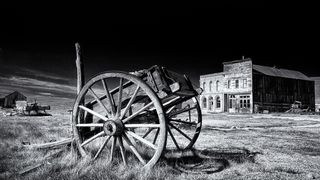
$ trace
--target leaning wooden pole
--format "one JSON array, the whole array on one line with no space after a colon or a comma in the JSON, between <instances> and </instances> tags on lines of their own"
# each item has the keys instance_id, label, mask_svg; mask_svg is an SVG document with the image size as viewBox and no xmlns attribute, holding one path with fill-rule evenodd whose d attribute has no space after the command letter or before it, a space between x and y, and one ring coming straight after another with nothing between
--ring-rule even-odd
<instances>
[{"instance_id":1,"label":"leaning wooden pole","mask_svg":"<svg viewBox=\"0 0 320 180\"><path fill-rule=\"evenodd\" d=\"M81 51L81 47L79 43L75 43L76 55L76 60L75 60L77 72L77 94L78 96L81 90L84 85L85 80L84 71L84 67L82 55ZM77 158L77 152L76 148L75 141L73 141L71 148L72 154L72 155L74 158L75 161ZM72 120L73 114L71 117L71 126L72 138L74 139L73 134L73 124ZM84 114L81 113L80 115L81 117L79 118L83 119L84 118ZM84 102L83 103L84 105Z\"/></svg>"},{"instance_id":2,"label":"leaning wooden pole","mask_svg":"<svg viewBox=\"0 0 320 180\"><path fill-rule=\"evenodd\" d=\"M84 67L80 44L77 42L76 44L75 42L76 56L75 64L76 62L77 79L77 94L78 96L81 90L84 85L85 80L84 73ZM71 119L71 132L73 132L72 121L72 116ZM83 119L84 114L80 114L80 119ZM81 103L84 104L84 102Z\"/></svg>"},{"instance_id":3,"label":"leaning wooden pole","mask_svg":"<svg viewBox=\"0 0 320 180\"><path fill-rule=\"evenodd\" d=\"M80 44L79 43L75 43L76 53L76 60L77 76L77 94L79 94L81 90L84 85L85 80L84 79L84 66L82 61L83 61L81 50Z\"/></svg>"}]
</instances>

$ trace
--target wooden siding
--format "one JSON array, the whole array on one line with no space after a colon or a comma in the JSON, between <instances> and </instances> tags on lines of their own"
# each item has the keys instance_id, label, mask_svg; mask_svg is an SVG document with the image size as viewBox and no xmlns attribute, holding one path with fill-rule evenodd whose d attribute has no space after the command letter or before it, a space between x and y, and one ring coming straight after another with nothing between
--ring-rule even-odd
<instances>
[{"instance_id":1,"label":"wooden siding","mask_svg":"<svg viewBox=\"0 0 320 180\"><path fill-rule=\"evenodd\" d=\"M303 105L310 106L308 107L314 108L315 104L314 87L314 82L312 81L303 80L269 76L262 74L254 70L253 75L253 100L255 105L259 105L262 108L274 112L279 112L284 111L290 108L291 104L295 101L301 101Z\"/></svg>"},{"instance_id":2,"label":"wooden siding","mask_svg":"<svg viewBox=\"0 0 320 180\"><path fill-rule=\"evenodd\" d=\"M27 100L26 96L25 96L22 94L16 91L4 97L4 105L2 106L7 107L13 107L15 106L15 102L18 101L25 101Z\"/></svg>"}]
</instances>

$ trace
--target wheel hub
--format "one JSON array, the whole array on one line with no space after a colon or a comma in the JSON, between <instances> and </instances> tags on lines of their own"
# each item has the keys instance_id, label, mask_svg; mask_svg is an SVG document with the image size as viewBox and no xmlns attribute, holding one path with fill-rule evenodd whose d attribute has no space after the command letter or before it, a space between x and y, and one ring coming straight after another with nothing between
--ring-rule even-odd
<instances>
[{"instance_id":1,"label":"wheel hub","mask_svg":"<svg viewBox=\"0 0 320 180\"><path fill-rule=\"evenodd\" d=\"M112 136L116 136L121 135L124 130L123 125L123 123L119 120L109 120L105 122L103 126L103 129L106 135Z\"/></svg>"}]
</instances>

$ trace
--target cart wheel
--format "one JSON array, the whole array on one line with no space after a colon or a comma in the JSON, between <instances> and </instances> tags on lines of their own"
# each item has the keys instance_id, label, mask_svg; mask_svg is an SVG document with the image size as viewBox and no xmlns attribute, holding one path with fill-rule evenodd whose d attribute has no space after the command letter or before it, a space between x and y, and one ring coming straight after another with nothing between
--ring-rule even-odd
<instances>
[{"instance_id":1,"label":"cart wheel","mask_svg":"<svg viewBox=\"0 0 320 180\"><path fill-rule=\"evenodd\" d=\"M73 110L73 130L78 149L82 157L89 155L94 159L101 158L107 158L109 163L122 163L125 165L132 165L141 164L145 168L149 168L153 167L160 157L165 146L166 142L166 123L162 105L158 97L154 92L144 81L133 75L122 72L109 72L96 76L88 81L82 89L77 98Z\"/></svg>"},{"instance_id":2,"label":"cart wheel","mask_svg":"<svg viewBox=\"0 0 320 180\"><path fill-rule=\"evenodd\" d=\"M168 149L176 148L179 150L189 149L193 146L197 139L200 133L202 124L202 119L201 110L197 99L194 97L186 101L181 102L170 107L167 107L166 115L167 121L168 127L167 125L168 137L167 146Z\"/></svg>"}]
</instances>

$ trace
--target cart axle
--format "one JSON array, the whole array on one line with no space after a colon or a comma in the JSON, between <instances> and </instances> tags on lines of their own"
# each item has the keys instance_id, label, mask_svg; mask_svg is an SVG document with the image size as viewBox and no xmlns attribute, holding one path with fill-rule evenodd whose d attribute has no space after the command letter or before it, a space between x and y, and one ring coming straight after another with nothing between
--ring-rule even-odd
<instances>
[{"instance_id":1,"label":"cart axle","mask_svg":"<svg viewBox=\"0 0 320 180\"><path fill-rule=\"evenodd\" d=\"M103 126L103 129L106 135L113 136L118 136L122 134L124 130L124 127L122 121L118 120L109 120L105 122Z\"/></svg>"}]
</instances>

